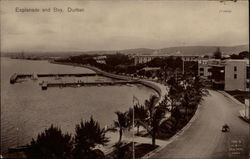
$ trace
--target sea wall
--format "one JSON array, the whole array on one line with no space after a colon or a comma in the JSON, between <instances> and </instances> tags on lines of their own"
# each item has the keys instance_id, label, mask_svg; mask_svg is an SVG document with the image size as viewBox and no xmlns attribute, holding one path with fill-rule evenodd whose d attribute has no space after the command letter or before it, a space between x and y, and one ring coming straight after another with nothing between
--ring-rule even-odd
<instances>
[{"instance_id":1,"label":"sea wall","mask_svg":"<svg viewBox=\"0 0 250 159\"><path fill-rule=\"evenodd\" d=\"M149 81L145 80L131 77L120 75L118 75L106 72L99 69L95 67L87 65L82 65L82 66L92 70L104 76L117 79L120 80L138 80L138 84L139 83L154 90L158 93L159 97L158 103L159 102L161 102L164 98L166 92L166 87L162 85L161 87L160 84L156 83L157 82ZM165 90L163 90L164 88Z\"/></svg>"},{"instance_id":2,"label":"sea wall","mask_svg":"<svg viewBox=\"0 0 250 159\"><path fill-rule=\"evenodd\" d=\"M121 80L137 80L139 84L141 84L156 91L159 96L159 99L157 103L161 102L164 98L167 92L167 87L161 84L157 83L153 81L150 81L142 79L135 78L127 76L122 75L118 75L110 73L107 72L93 66L87 65L78 64L72 63L60 63L62 62L48 61L55 64L71 65L72 66L84 67L94 71L99 75L105 76L111 78Z\"/></svg>"}]
</instances>

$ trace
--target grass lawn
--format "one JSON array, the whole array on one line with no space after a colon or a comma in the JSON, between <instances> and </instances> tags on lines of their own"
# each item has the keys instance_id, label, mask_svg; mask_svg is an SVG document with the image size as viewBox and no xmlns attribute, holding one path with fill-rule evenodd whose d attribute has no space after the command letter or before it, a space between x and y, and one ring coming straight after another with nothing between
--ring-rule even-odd
<instances>
[{"instance_id":1,"label":"grass lawn","mask_svg":"<svg viewBox=\"0 0 250 159\"><path fill-rule=\"evenodd\" d=\"M171 122L170 123L169 127L168 128L157 133L156 137L157 139L166 140L172 137L173 136L184 127L187 125L187 124L191 119L195 113L197 108L196 108L192 110L189 110L189 114L184 118L184 114L183 112L182 117L183 118L179 119L178 123L176 123L177 121L175 120ZM151 138L151 136L147 133L142 135L137 135L139 136ZM174 118L171 118L167 119L171 121Z\"/></svg>"},{"instance_id":2,"label":"grass lawn","mask_svg":"<svg viewBox=\"0 0 250 159\"><path fill-rule=\"evenodd\" d=\"M249 98L249 94L250 92L248 91L240 91L236 90L238 91L225 91L228 93L238 100L239 101L244 104L245 104L245 99L248 98Z\"/></svg>"},{"instance_id":3,"label":"grass lawn","mask_svg":"<svg viewBox=\"0 0 250 159\"><path fill-rule=\"evenodd\" d=\"M135 158L138 159L144 156L150 152L154 150L159 146L155 145L157 146L154 146L150 144L146 144L142 143L142 144L135 143ZM127 144L126 144L121 147L119 152L122 157L127 158L131 158L132 156L132 142L131 142ZM106 159L113 159L116 154L117 156L117 152L115 153L114 151L112 152L106 156Z\"/></svg>"},{"instance_id":4,"label":"grass lawn","mask_svg":"<svg viewBox=\"0 0 250 159\"><path fill-rule=\"evenodd\" d=\"M135 157L137 158L141 158L142 157L148 153L154 150L159 146L155 145L157 146L154 146L150 144L138 144L140 145L136 145L135 148Z\"/></svg>"}]
</instances>

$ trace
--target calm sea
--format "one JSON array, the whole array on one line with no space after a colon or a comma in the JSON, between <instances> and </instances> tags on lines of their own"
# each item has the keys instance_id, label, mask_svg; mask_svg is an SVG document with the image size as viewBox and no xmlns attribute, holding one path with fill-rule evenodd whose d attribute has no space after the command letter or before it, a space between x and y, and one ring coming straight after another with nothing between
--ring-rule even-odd
<instances>
[{"instance_id":1,"label":"calm sea","mask_svg":"<svg viewBox=\"0 0 250 159\"><path fill-rule=\"evenodd\" d=\"M42 91L39 84L42 80L56 80L52 78L45 78L34 81L27 79L13 85L9 83L10 76L14 73L89 73L93 71L85 68L61 65L48 63L47 61L37 61L21 60L5 58L1 58L1 153L5 153L10 146L18 146L27 144L41 132L52 124L61 128L63 132L74 134L75 125L82 120L88 120L92 115L94 119L98 120L102 127L109 125L116 119L115 111L124 111L132 106L132 96L135 95L143 104L145 99L148 99L153 94L157 94L154 91L141 85L102 86L101 87L95 86L73 88L69 87L61 88L56 87L47 89L46 91ZM62 80L75 80L90 81L113 80L105 77L96 76L94 77L68 78L59 79Z\"/></svg>"}]
</instances>

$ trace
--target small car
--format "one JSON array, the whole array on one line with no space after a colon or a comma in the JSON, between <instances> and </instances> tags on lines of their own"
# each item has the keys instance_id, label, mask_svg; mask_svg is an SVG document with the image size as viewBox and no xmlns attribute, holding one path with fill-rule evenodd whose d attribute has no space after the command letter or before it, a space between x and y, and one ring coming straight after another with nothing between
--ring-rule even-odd
<instances>
[{"instance_id":1,"label":"small car","mask_svg":"<svg viewBox=\"0 0 250 159\"><path fill-rule=\"evenodd\" d=\"M225 123L222 127L222 130L220 131L225 132L229 132L230 129L228 125L226 124Z\"/></svg>"}]
</instances>

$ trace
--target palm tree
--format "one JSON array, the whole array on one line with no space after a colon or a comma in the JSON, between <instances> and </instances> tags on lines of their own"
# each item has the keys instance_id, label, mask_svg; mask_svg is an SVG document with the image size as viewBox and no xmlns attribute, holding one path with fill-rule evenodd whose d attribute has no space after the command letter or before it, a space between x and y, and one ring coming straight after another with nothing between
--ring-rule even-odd
<instances>
[{"instance_id":1,"label":"palm tree","mask_svg":"<svg viewBox=\"0 0 250 159\"><path fill-rule=\"evenodd\" d=\"M139 133L140 122L138 121L142 121L144 122L147 118L147 111L144 106L140 105L139 107L139 105L135 105L134 108L134 113L135 125L137 128L137 134L139 134ZM133 108L130 108L128 114L128 116L130 121L130 125L132 125L133 112Z\"/></svg>"},{"instance_id":2,"label":"palm tree","mask_svg":"<svg viewBox=\"0 0 250 159\"><path fill-rule=\"evenodd\" d=\"M183 107L185 107L185 116L187 120L188 110L191 108L193 108L199 104L202 99L202 97L207 95L208 93L208 92L205 88L203 84L198 76L195 77L191 79L186 80L186 83L182 93L183 95L181 102Z\"/></svg>"},{"instance_id":3,"label":"palm tree","mask_svg":"<svg viewBox=\"0 0 250 159\"><path fill-rule=\"evenodd\" d=\"M151 127L151 131L150 129L149 134L151 135L152 139L152 145L155 146L156 134L160 131L160 127L161 123L165 120L163 120L165 116L165 110L164 110L160 107L156 107L154 110L152 118L151 119L150 118L148 122Z\"/></svg>"},{"instance_id":4,"label":"palm tree","mask_svg":"<svg viewBox=\"0 0 250 159\"><path fill-rule=\"evenodd\" d=\"M98 122L96 121L91 117L89 121L84 121L86 122L81 121L80 124L77 124L75 129L76 133L74 139L75 144L74 155L75 159L86 158L93 158L93 155L97 154L101 154L99 153L94 153L94 152L93 148L97 145L99 144L104 145L109 141L108 138L105 137L105 130L100 128L100 126ZM99 157L94 157L97 158Z\"/></svg>"},{"instance_id":5,"label":"palm tree","mask_svg":"<svg viewBox=\"0 0 250 159\"><path fill-rule=\"evenodd\" d=\"M182 106L185 107L185 117L187 121L188 112L189 106L190 108L190 103L192 100L192 98L194 94L191 94L191 92L193 92L191 88L189 87L187 87L187 90L186 88L183 94L182 102Z\"/></svg>"},{"instance_id":6,"label":"palm tree","mask_svg":"<svg viewBox=\"0 0 250 159\"><path fill-rule=\"evenodd\" d=\"M160 127L161 123L165 120L165 114L166 110L165 107L160 106L156 106L157 100L158 102L158 97L154 96L151 96L150 99L145 101L145 105L146 109L148 112L148 119L147 117L146 121L139 121L141 125L145 128L152 138L152 145L155 146L156 142L155 143L156 138L156 134L160 131Z\"/></svg>"},{"instance_id":7,"label":"palm tree","mask_svg":"<svg viewBox=\"0 0 250 159\"><path fill-rule=\"evenodd\" d=\"M33 158L40 159L48 159L46 158L55 159L68 159L72 158L73 143L70 135L62 133L61 129L58 128L51 125L51 127L43 132L37 136L37 140L33 139L28 147L29 147L25 153L27 157L27 159L35 159Z\"/></svg>"},{"instance_id":8,"label":"palm tree","mask_svg":"<svg viewBox=\"0 0 250 159\"><path fill-rule=\"evenodd\" d=\"M123 130L129 127L130 124L128 116L128 113L126 112L122 113L124 112L122 112L118 111L114 113L117 115L117 120L115 121L114 122L115 127L119 128L119 138L118 142L121 142L123 133Z\"/></svg>"},{"instance_id":9,"label":"palm tree","mask_svg":"<svg viewBox=\"0 0 250 159\"><path fill-rule=\"evenodd\" d=\"M150 96L149 100L145 100L145 107L147 110L149 114L149 118L152 118L153 112L156 104L159 99L158 98L156 95L151 95L153 96Z\"/></svg>"},{"instance_id":10,"label":"palm tree","mask_svg":"<svg viewBox=\"0 0 250 159\"><path fill-rule=\"evenodd\" d=\"M180 102L182 97L183 90L183 86L181 85L179 81L178 81L173 77L171 77L167 82L168 86L170 87L168 93L166 97L166 100L170 103L171 109L172 110L176 108Z\"/></svg>"}]
</instances>

